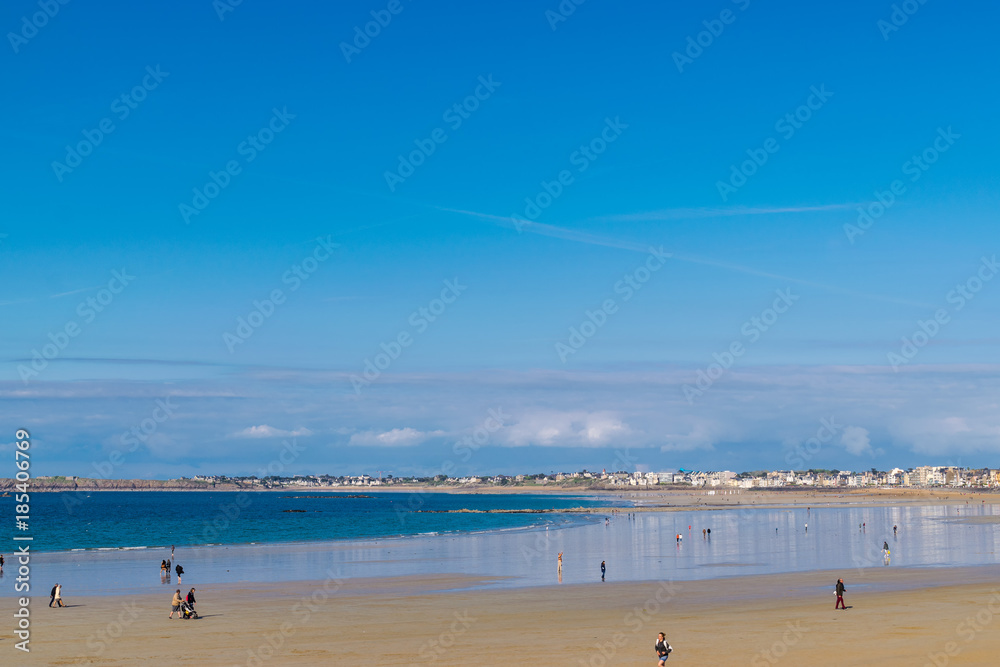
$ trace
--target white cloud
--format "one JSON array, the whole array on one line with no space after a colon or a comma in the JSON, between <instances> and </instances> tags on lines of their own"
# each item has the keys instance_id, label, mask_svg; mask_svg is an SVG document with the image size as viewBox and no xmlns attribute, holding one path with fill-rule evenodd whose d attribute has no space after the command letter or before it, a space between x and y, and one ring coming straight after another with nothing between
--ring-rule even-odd
<instances>
[{"instance_id":1,"label":"white cloud","mask_svg":"<svg viewBox=\"0 0 1000 667\"><path fill-rule=\"evenodd\" d=\"M416 467L440 465L441 453L412 446L433 438L463 437L486 420L490 409L503 409L503 427L491 433L487 446L591 449L593 456L579 455L580 467L593 466L615 456L597 449L631 448L636 464L675 460L697 467L784 467L789 447L815 436L823 418L834 418L841 428L812 465L843 468L865 457L880 468L926 464L987 465L1000 454L1000 365L910 366L895 373L887 366L735 366L690 404L681 388L694 379L697 368L650 364L637 368L391 374L380 377L378 401L358 401L352 391L326 393L326 387L338 383L349 387L349 374L329 371L255 371L235 378L171 384L109 381L23 383L0 380L0 418L43 432L58 465L45 470L54 474L86 474L112 450L122 450L121 433L149 417L153 399L169 394L182 409L157 430L171 439L144 443L155 461L178 460L191 466L185 474L207 470L253 472L259 455L250 445L269 446L283 437L306 434L302 424L336 443L371 446L373 460L385 446L411 446L406 458ZM333 472L344 466L334 447L315 450L318 465ZM534 460L540 466L561 467L565 453L542 450ZM718 452L740 455L728 462ZM101 452L80 445L103 445ZM510 470L521 464L510 459ZM272 426L284 423L286 432Z\"/></svg>"},{"instance_id":2,"label":"white cloud","mask_svg":"<svg viewBox=\"0 0 1000 667\"><path fill-rule=\"evenodd\" d=\"M855 426L849 426L844 429L841 438L841 443L845 448L847 452L856 456L861 456L865 455L872 456L874 455L870 442L869 432L863 428Z\"/></svg>"},{"instance_id":3,"label":"white cloud","mask_svg":"<svg viewBox=\"0 0 1000 667\"><path fill-rule=\"evenodd\" d=\"M266 425L260 425L258 426L251 426L233 434L229 437L236 438L252 438L256 439L263 438L272 438L303 437L313 434L308 428L299 428L291 431L279 429Z\"/></svg>"},{"instance_id":4,"label":"white cloud","mask_svg":"<svg viewBox=\"0 0 1000 667\"><path fill-rule=\"evenodd\" d=\"M409 427L394 429L380 433L373 431L366 431L352 435L348 444L355 446L411 446L419 444L431 438L445 435L444 431L439 430L427 432L420 431Z\"/></svg>"},{"instance_id":5,"label":"white cloud","mask_svg":"<svg viewBox=\"0 0 1000 667\"><path fill-rule=\"evenodd\" d=\"M503 429L496 437L497 443L512 446L588 446L597 447L613 444L612 440L630 435L631 429L619 418L610 412L556 411L531 412L519 417L517 422Z\"/></svg>"}]
</instances>

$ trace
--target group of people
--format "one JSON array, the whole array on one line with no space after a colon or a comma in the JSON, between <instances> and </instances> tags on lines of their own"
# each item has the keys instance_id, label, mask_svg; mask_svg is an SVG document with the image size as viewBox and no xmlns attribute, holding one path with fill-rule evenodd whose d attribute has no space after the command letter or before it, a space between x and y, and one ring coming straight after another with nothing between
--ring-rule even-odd
<instances>
[{"instance_id":1,"label":"group of people","mask_svg":"<svg viewBox=\"0 0 1000 667\"><path fill-rule=\"evenodd\" d=\"M178 615L178 619L188 616L193 616L197 619L197 614L195 611L196 598L195 600L195 588L191 588L186 597L182 598L180 589L177 589L172 599L172 608L170 613L168 619L172 618L175 611Z\"/></svg>"},{"instance_id":2,"label":"group of people","mask_svg":"<svg viewBox=\"0 0 1000 667\"><path fill-rule=\"evenodd\" d=\"M66 606L63 602L61 594L62 586L57 582L53 587L50 592L50 600L49 607L53 607L54 603L58 607L64 607Z\"/></svg>"},{"instance_id":3,"label":"group of people","mask_svg":"<svg viewBox=\"0 0 1000 667\"><path fill-rule=\"evenodd\" d=\"M167 618L172 618L174 613L178 613L178 618L192 617L197 618L197 614L194 610L196 601L195 596L195 588L191 588L186 596L182 597L180 589L176 590L171 603L171 611ZM165 581L169 580L171 569L171 565L174 558L175 548L172 544L170 559L161 560L161 580ZM178 563L174 565L174 571L177 576L177 584L182 583L183 567Z\"/></svg>"},{"instance_id":4,"label":"group of people","mask_svg":"<svg viewBox=\"0 0 1000 667\"><path fill-rule=\"evenodd\" d=\"M169 575L171 570L171 560L162 560L160 567L162 578L166 579ZM181 583L182 574L184 573L183 567L176 563L174 570L177 576L177 583Z\"/></svg>"}]
</instances>

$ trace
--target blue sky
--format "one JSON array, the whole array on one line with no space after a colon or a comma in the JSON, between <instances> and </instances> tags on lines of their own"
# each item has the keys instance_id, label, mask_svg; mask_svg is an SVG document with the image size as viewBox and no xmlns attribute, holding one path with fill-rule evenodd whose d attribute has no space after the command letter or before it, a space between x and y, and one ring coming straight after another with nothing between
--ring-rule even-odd
<instances>
[{"instance_id":1,"label":"blue sky","mask_svg":"<svg viewBox=\"0 0 1000 667\"><path fill-rule=\"evenodd\" d=\"M254 473L296 442L286 472L431 474L450 462L459 474L573 469L784 468L826 418L838 425L804 467L882 468L923 464L994 465L999 447L997 347L998 155L995 7L988 3L915 3L904 21L891 4L849 2L806 7L791 2L583 3L561 21L555 0L471 6L455 2L241 4L223 12L207 0L150 7L132 3L66 4L45 20L37 3L16 1L2 10L7 52L0 266L0 419L9 433L26 425L38 444L35 474L169 477L202 473Z\"/></svg>"}]
</instances>

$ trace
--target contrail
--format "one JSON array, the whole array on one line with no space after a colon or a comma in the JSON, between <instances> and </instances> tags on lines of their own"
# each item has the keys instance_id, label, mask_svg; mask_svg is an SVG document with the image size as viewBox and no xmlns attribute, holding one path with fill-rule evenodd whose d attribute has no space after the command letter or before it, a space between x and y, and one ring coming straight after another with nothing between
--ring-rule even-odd
<instances>
[{"instance_id":1,"label":"contrail","mask_svg":"<svg viewBox=\"0 0 1000 667\"><path fill-rule=\"evenodd\" d=\"M649 252L650 245L613 239L586 232L520 219L445 207L434 207L439 210L484 219L509 228L541 235L588 244L645 253ZM672 253L671 258L678 261L714 267L745 274L775 279L826 290L832 292L876 301L929 308L933 308L933 305L874 294L863 293L817 282L809 281L726 262Z\"/></svg>"},{"instance_id":2,"label":"contrail","mask_svg":"<svg viewBox=\"0 0 1000 667\"><path fill-rule=\"evenodd\" d=\"M833 204L814 206L768 207L690 208L665 209L629 214L620 214L605 216L598 216L589 219L617 222L671 220L689 218L720 217L727 217L747 215L757 215L819 212L850 209L866 204L867 202Z\"/></svg>"}]
</instances>

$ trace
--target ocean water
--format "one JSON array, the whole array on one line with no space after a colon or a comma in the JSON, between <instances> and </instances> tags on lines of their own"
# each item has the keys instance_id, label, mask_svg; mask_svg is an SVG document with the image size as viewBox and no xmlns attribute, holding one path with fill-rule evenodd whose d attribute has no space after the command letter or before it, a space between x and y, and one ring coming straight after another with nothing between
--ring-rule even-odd
<instances>
[{"instance_id":1,"label":"ocean water","mask_svg":"<svg viewBox=\"0 0 1000 667\"><path fill-rule=\"evenodd\" d=\"M106 512L98 518L50 507L62 531L78 534L72 541L51 541L64 549L39 553L34 557L32 576L47 591L52 582L64 583L67 595L113 595L158 591L172 592L176 577L159 578L159 561L170 556L169 543L177 544L175 562L184 566L183 584L211 590L213 586L312 580L462 574L491 578L489 586L512 587L600 582L600 562L607 562L607 581L689 581L747 575L836 570L854 583L870 568L951 567L987 566L989 577L1000 576L1000 506L949 506L762 508L637 513L629 520L626 507L616 514L444 514L411 512L400 520L397 506L412 501L406 495L382 494L370 499L299 499L270 494L257 498L219 537L230 542L209 547L193 533L220 512L218 504L231 502L235 494L116 494L93 501L88 509ZM607 506L606 500L555 496L425 495L422 509L574 507L589 503ZM66 551L65 544L141 544L144 549ZM327 510L322 512L283 513L291 502ZM14 594L10 567L0 583L0 597ZM155 519L141 515L146 502L156 504ZM561 576L555 563L559 552L565 554ZM931 585L934 577L921 575L920 585ZM172 539L188 530L192 540ZM887 559L881 549L886 541L891 549ZM702 528L712 528L711 538L702 535ZM189 503L203 503L196 512Z\"/></svg>"},{"instance_id":2,"label":"ocean water","mask_svg":"<svg viewBox=\"0 0 1000 667\"><path fill-rule=\"evenodd\" d=\"M557 495L412 493L352 491L318 492L292 490L276 492L80 492L34 493L30 496L30 530L33 550L39 552L90 549L133 549L191 545L264 543L359 539L407 535L455 533L554 525L579 520L575 514L451 513L447 510L563 509L611 504L603 499ZM0 514L14 524L15 497L0 497Z\"/></svg>"}]
</instances>

